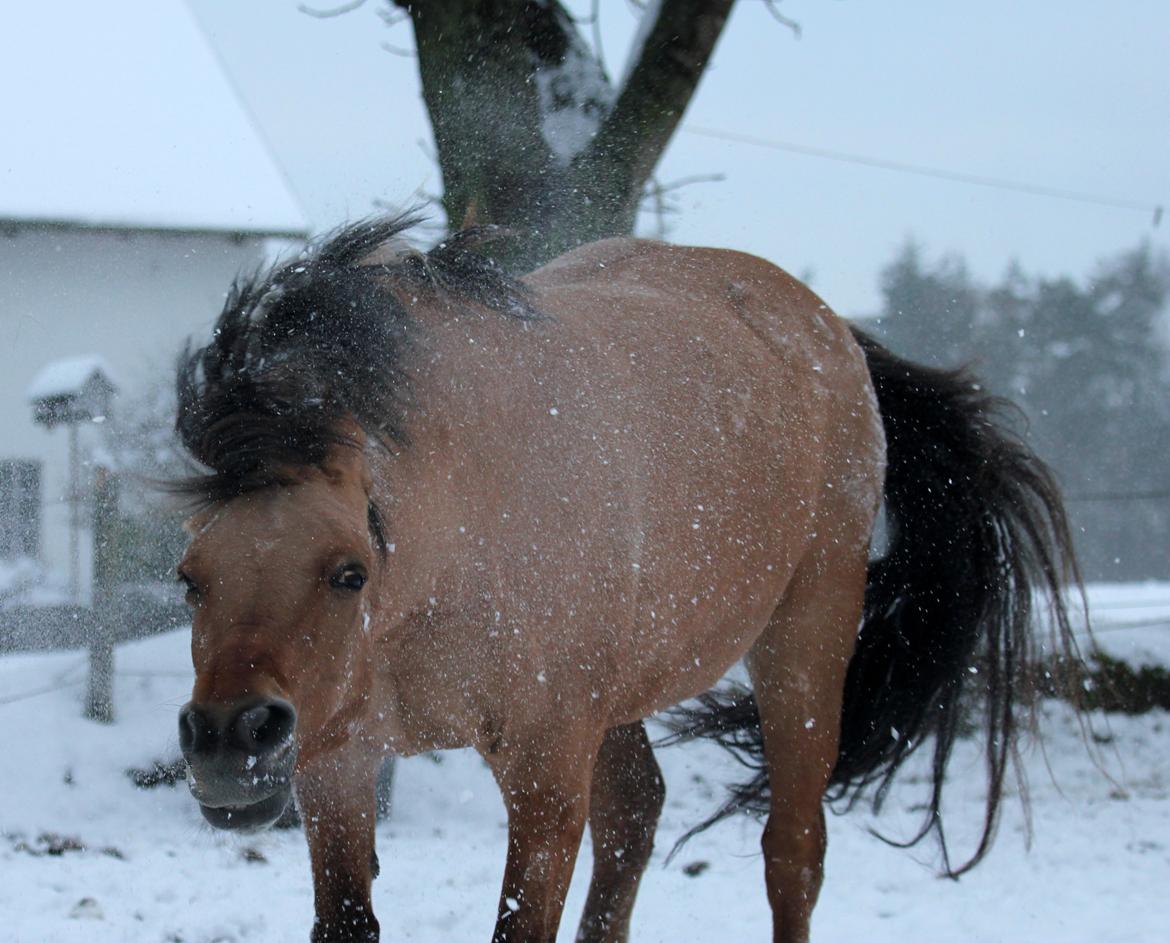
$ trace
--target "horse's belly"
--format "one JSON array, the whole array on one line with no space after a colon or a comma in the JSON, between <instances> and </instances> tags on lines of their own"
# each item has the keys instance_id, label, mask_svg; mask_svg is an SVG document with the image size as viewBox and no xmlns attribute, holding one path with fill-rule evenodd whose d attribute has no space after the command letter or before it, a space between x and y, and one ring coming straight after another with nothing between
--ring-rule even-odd
<instances>
[{"instance_id":1,"label":"horse's belly","mask_svg":"<svg viewBox=\"0 0 1170 943\"><path fill-rule=\"evenodd\" d=\"M674 541L675 553L645 563L650 571L636 593L638 602L619 616L625 632L616 640L615 679L611 695L615 724L638 718L709 689L744 655L772 618L807 542L806 516L762 504L745 506L721 527L712 525L705 537L691 522L683 525L690 532Z\"/></svg>"}]
</instances>

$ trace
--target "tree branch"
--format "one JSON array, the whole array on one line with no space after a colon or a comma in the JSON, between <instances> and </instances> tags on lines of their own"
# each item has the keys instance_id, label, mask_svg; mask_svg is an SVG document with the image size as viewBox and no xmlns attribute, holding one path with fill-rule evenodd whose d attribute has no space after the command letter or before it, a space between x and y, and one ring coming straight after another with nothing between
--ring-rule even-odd
<instances>
[{"instance_id":1,"label":"tree branch","mask_svg":"<svg viewBox=\"0 0 1170 943\"><path fill-rule=\"evenodd\" d=\"M662 0L656 19L647 36L640 55L606 120L589 148L579 159L584 173L598 173L612 181L615 176L623 178L625 191L635 200L676 129L696 89L735 0Z\"/></svg>"},{"instance_id":2,"label":"tree branch","mask_svg":"<svg viewBox=\"0 0 1170 943\"><path fill-rule=\"evenodd\" d=\"M765 0L765 5L767 9L776 21L790 30L796 39L800 39L802 35L802 28L799 22L788 17L780 12L777 5L780 0Z\"/></svg>"},{"instance_id":3,"label":"tree branch","mask_svg":"<svg viewBox=\"0 0 1170 943\"><path fill-rule=\"evenodd\" d=\"M345 3L335 8L323 9L319 9L311 7L304 3L298 4L298 11L304 14L321 19L337 17L353 11L359 8L365 4L366 0L352 0L352 2Z\"/></svg>"},{"instance_id":4,"label":"tree branch","mask_svg":"<svg viewBox=\"0 0 1170 943\"><path fill-rule=\"evenodd\" d=\"M497 260L521 272L579 243L633 231L642 191L696 89L734 0L664 0L647 9L645 40L633 54L633 66L616 102L596 48L591 51L579 34L584 22L595 26L601 3L595 0L593 18L574 22L563 0L385 0L386 8L405 12L413 24L423 95L431 119L443 186L443 206L452 227L462 220L505 225L523 235L491 250Z\"/></svg>"},{"instance_id":5,"label":"tree branch","mask_svg":"<svg viewBox=\"0 0 1170 943\"><path fill-rule=\"evenodd\" d=\"M648 207L655 216L657 222L655 238L664 240L668 238L670 229L666 217L681 214L681 209L671 198L672 192L697 183L710 182L721 182L726 179L724 174L715 173L690 176L666 183L662 183L652 176L645 186L639 201L639 208L644 209Z\"/></svg>"}]
</instances>

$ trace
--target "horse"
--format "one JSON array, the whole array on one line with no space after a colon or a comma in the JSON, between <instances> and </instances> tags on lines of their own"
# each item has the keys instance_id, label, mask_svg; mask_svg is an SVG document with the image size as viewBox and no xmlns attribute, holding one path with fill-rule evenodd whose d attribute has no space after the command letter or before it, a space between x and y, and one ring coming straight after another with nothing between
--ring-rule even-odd
<instances>
[{"instance_id":1,"label":"horse","mask_svg":"<svg viewBox=\"0 0 1170 943\"><path fill-rule=\"evenodd\" d=\"M971 376L909 364L836 316L810 289L764 260L736 252L620 237L579 247L521 278L506 274L480 247L492 228L467 229L422 252L404 239L415 218L400 216L351 224L290 260L234 282L210 340L179 357L177 434L198 466L175 487L193 500L189 546L177 570L192 609L193 697L179 712L179 740L202 816L221 829L254 829L274 822L295 795L309 844L314 890L313 943L378 940L370 883L376 875L374 782L384 756L472 746L490 766L508 813L507 855L493 943L554 941L584 828L591 829L594 863L577 940L623 942L665 794L644 719L685 702L678 734L711 736L755 756L759 771L714 818L748 805L763 808L764 880L777 943L804 942L823 876L825 798L882 797L907 757L933 743L933 790L922 831L944 841L939 798L964 705L981 699L989 792L982 841L958 873L987 852L1029 682L1033 600L1048 596L1058 646L1074 655L1062 592L1076 568L1055 480ZM751 688L709 694L741 660ZM871 560L871 535L884 500L886 549Z\"/></svg>"}]
</instances>

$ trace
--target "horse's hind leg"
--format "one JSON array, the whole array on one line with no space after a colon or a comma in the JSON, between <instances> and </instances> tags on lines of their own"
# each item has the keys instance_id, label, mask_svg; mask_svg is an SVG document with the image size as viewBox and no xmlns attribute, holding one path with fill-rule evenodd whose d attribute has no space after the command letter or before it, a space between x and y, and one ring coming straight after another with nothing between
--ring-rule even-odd
<instances>
[{"instance_id":1,"label":"horse's hind leg","mask_svg":"<svg viewBox=\"0 0 1170 943\"><path fill-rule=\"evenodd\" d=\"M651 856L654 835L665 794L664 783L642 722L609 729L600 749L593 774L588 822L593 842L594 865L589 892L576 938L579 943L625 943L628 938L630 919L640 879Z\"/></svg>"},{"instance_id":2,"label":"horse's hind leg","mask_svg":"<svg viewBox=\"0 0 1170 943\"><path fill-rule=\"evenodd\" d=\"M866 551L855 544L848 552L839 545L817 551L803 561L772 620L749 654L748 665L758 706L771 794L769 814L762 839L767 891L773 915L774 943L804 943L808 938L810 917L821 885L826 844L823 797L838 754L838 739L844 680L856 638L866 579Z\"/></svg>"}]
</instances>

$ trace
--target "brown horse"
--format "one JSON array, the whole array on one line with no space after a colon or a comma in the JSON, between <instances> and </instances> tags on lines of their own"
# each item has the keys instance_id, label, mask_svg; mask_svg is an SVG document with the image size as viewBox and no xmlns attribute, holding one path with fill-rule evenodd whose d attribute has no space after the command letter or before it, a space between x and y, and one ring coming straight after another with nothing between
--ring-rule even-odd
<instances>
[{"instance_id":1,"label":"brown horse","mask_svg":"<svg viewBox=\"0 0 1170 943\"><path fill-rule=\"evenodd\" d=\"M351 226L296 261L236 284L209 343L180 361L178 432L206 472L179 486L202 501L179 572L193 609L194 695L179 717L191 788L211 824L234 829L272 823L295 792L308 837L315 885L314 941L375 940L374 780L384 755L474 746L494 771L509 815L508 855L493 941L554 941L584 826L593 832L594 872L577 940L623 942L664 794L642 719L709 690L736 661L745 658L753 688L734 697L707 697L682 720L685 734L709 734L759 755L762 773L723 810L763 803L765 879L778 942L804 941L822 878L825 794L852 796L874 784L879 799L904 758L926 740L934 744L934 796L922 834L939 830L938 797L963 698L983 697L990 789L982 856L992 830L1027 657L1032 592L1051 594L1063 645L1070 645L1060 592L1071 561L1060 501L1044 467L995 422L997 405L962 375L934 372L902 362L836 318L810 290L764 261L742 254L620 238L582 247L515 281L474 250L483 230L464 232L424 255L395 243L409 219ZM884 556L867 566L871 530L884 494L890 536Z\"/></svg>"}]
</instances>

